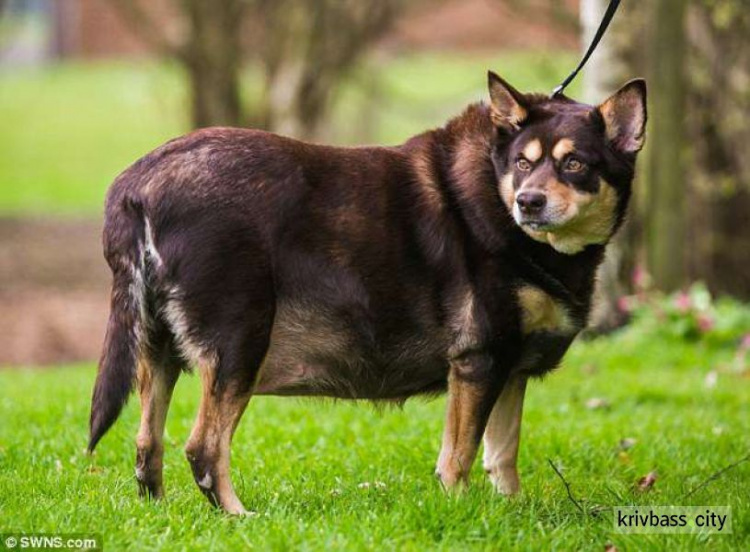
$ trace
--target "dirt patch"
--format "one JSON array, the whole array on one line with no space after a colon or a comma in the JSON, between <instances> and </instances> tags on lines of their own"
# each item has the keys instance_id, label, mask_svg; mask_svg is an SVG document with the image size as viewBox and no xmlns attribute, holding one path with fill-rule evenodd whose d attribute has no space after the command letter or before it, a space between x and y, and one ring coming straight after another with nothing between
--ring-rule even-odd
<instances>
[{"instance_id":1,"label":"dirt patch","mask_svg":"<svg viewBox=\"0 0 750 552\"><path fill-rule=\"evenodd\" d=\"M101 223L97 221L59 221L16 219L0 219L0 365L45 365L94 360L99 356L108 310L109 271L101 253Z\"/></svg>"}]
</instances>

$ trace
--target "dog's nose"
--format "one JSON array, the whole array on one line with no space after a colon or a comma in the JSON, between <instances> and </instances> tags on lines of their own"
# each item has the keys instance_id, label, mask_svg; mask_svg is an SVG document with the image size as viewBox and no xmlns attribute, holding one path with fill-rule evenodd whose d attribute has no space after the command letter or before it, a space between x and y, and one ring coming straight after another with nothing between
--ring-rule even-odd
<instances>
[{"instance_id":1,"label":"dog's nose","mask_svg":"<svg viewBox=\"0 0 750 552\"><path fill-rule=\"evenodd\" d=\"M525 214L535 214L540 212L546 204L547 200L545 194L537 192L523 192L517 196L516 201L521 212Z\"/></svg>"}]
</instances>

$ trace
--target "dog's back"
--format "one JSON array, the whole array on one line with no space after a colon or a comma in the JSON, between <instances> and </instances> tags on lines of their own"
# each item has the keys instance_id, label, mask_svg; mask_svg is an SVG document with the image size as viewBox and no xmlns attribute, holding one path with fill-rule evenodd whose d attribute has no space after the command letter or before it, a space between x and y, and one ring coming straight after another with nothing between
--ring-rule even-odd
<instances>
[{"instance_id":1,"label":"dog's back","mask_svg":"<svg viewBox=\"0 0 750 552\"><path fill-rule=\"evenodd\" d=\"M264 132L236 129L205 129L171 141L135 163L115 180L108 194L103 242L114 280L112 308L100 375L93 397L91 449L115 419L132 388L139 355L147 354L182 367L231 352L238 335L257 343L256 364L268 353L257 393L312 394L366 398L405 398L413 393L443 388L447 370L445 328L438 317L442 309L437 280L446 278L431 251L443 248L442 264L449 263L447 237L451 224L445 212L440 227L424 228L425 211L432 209L425 197L436 192L419 183L408 148L337 148L307 144ZM247 368L247 386L255 380L257 369Z\"/></svg>"}]
</instances>

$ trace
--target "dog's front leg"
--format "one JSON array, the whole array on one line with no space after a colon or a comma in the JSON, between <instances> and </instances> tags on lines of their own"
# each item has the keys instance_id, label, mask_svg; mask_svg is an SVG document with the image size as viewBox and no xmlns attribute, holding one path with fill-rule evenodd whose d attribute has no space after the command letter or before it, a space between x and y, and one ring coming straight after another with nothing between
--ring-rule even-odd
<instances>
[{"instance_id":1,"label":"dog's front leg","mask_svg":"<svg viewBox=\"0 0 750 552\"><path fill-rule=\"evenodd\" d=\"M445 429L436 474L445 488L450 489L468 482L468 476L472 465L491 410L497 399L504 382L504 378L489 355L481 354L471 354L453 361L452 360L448 380L448 398Z\"/></svg>"},{"instance_id":2,"label":"dog's front leg","mask_svg":"<svg viewBox=\"0 0 750 552\"><path fill-rule=\"evenodd\" d=\"M520 484L517 468L517 460L519 444L523 404L527 380L525 376L513 375L504 387L491 412L484 434L484 456L483 460L484 468L497 491L509 495L517 493L520 489Z\"/></svg>"}]
</instances>

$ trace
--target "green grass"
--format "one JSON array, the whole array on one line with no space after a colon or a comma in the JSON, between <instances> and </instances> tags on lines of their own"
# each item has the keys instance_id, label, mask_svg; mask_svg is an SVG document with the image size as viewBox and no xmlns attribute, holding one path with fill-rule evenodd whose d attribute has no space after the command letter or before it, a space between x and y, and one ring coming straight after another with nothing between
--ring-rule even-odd
<instances>
[{"instance_id":1,"label":"green grass","mask_svg":"<svg viewBox=\"0 0 750 552\"><path fill-rule=\"evenodd\" d=\"M71 64L0 72L0 215L32 214L95 215L101 212L105 190L116 175L136 159L168 139L188 131L189 100L185 81L178 66L143 63ZM326 131L328 141L345 144L368 142L395 144L422 130L438 126L468 103L485 97L485 70L492 67L522 88L548 90L562 77L575 60L571 54L515 54L493 57L475 57L441 54L403 57L360 70L342 90ZM258 93L259 81L250 70L245 76L245 95L249 102Z\"/></svg>"},{"instance_id":2,"label":"green grass","mask_svg":"<svg viewBox=\"0 0 750 552\"><path fill-rule=\"evenodd\" d=\"M163 503L143 502L137 498L133 467L138 410L134 400L92 459L84 454L89 396L95 369L89 365L49 371L2 371L0 379L0 531L92 532L102 534L108 550L244 548L267 549L305 549L500 550L515 549L602 550L609 541L621 550L678 549L741 550L750 548L750 462L729 471L689 498L684 495L717 470L746 455L750 446L750 379L732 368L734 350L670 339L653 339L636 330L574 346L560 371L529 387L519 466L525 491L512 501L493 494L476 464L469 491L458 497L445 496L432 476L442 425L444 400L408 402L404 408L378 412L367 404L261 397L253 399L234 440L233 454L234 478L239 496L259 517L234 520L210 508L193 482L182 450L198 405L198 377L183 377L178 386L167 428L165 474L168 497ZM623 535L614 532L610 513L598 518L579 514L546 459L559 464L576 497L586 505L724 505L733 507L732 535ZM650 493L634 493L634 482L654 469L659 477ZM585 402L594 396L608 399L610 408L590 410ZM625 453L617 452L622 438L636 438L636 445ZM705 386L706 374L714 369L720 373L715 387Z\"/></svg>"},{"instance_id":3,"label":"green grass","mask_svg":"<svg viewBox=\"0 0 750 552\"><path fill-rule=\"evenodd\" d=\"M99 213L102 208L104 192L113 178L139 156L186 129L184 114L187 108L183 85L176 69L155 65L64 65L0 74L0 180L0 212L16 214L23 213Z\"/></svg>"}]
</instances>

